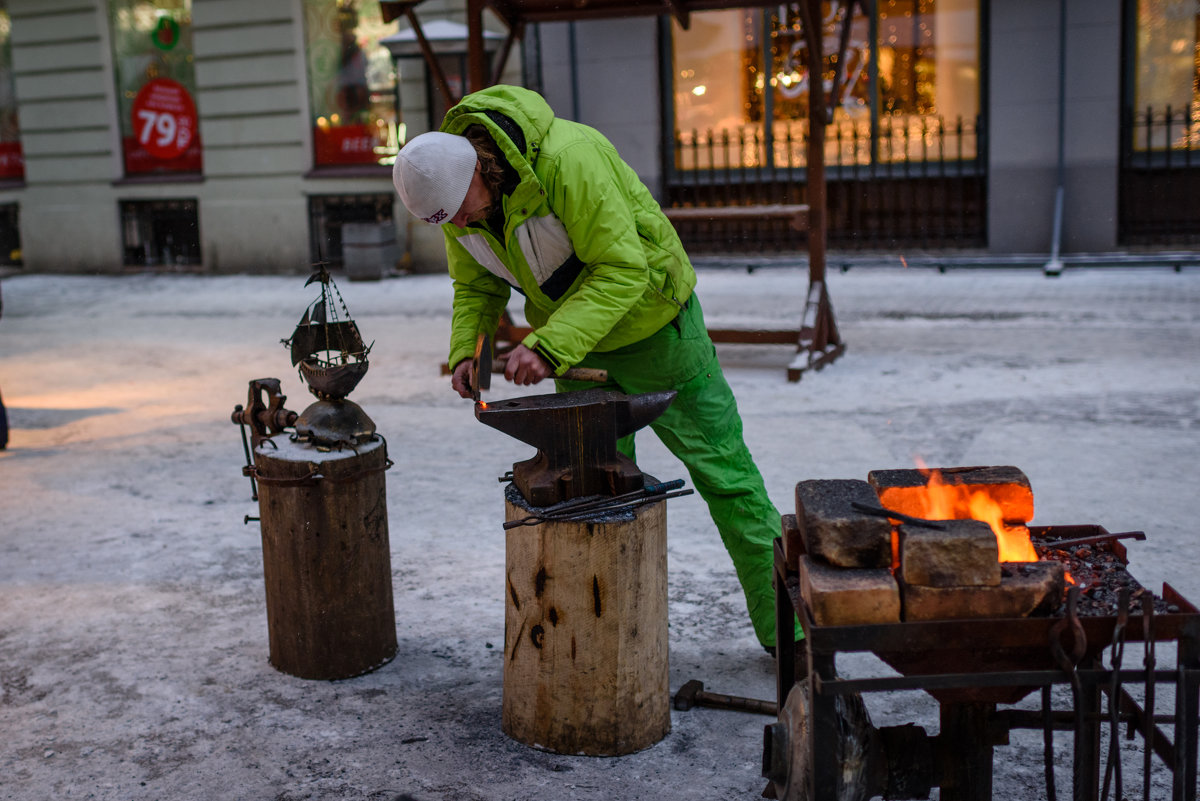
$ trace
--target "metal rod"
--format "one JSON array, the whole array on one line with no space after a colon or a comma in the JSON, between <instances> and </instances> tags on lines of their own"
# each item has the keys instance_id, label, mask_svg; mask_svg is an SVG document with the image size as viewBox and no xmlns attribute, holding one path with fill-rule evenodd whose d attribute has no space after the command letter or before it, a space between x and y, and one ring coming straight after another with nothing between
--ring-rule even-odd
<instances>
[{"instance_id":1,"label":"metal rod","mask_svg":"<svg viewBox=\"0 0 1200 801\"><path fill-rule=\"evenodd\" d=\"M896 519L909 524L937 530L944 530L945 526L941 523L911 516L882 507L877 507L857 502L851 502L852 508L864 514Z\"/></svg>"},{"instance_id":2,"label":"metal rod","mask_svg":"<svg viewBox=\"0 0 1200 801\"><path fill-rule=\"evenodd\" d=\"M1125 532L1064 540L1046 541L1039 543L1042 547L1055 549L1108 542L1122 539L1145 540L1147 536L1141 530Z\"/></svg>"},{"instance_id":3,"label":"metal rod","mask_svg":"<svg viewBox=\"0 0 1200 801\"><path fill-rule=\"evenodd\" d=\"M1040 671L1018 671L934 674L858 679L814 679L820 691L838 694L899 690L924 690L987 687L1041 686L1070 683L1070 676L1063 670L1044 670ZM1107 685L1112 679L1110 670L1088 668L1074 671L1083 685ZM1121 670L1120 680L1124 683L1145 681L1147 672L1140 670ZM1177 670L1158 670L1153 673L1155 681L1175 682ZM1183 670L1184 678L1189 681L1200 681L1200 669Z\"/></svg>"}]
</instances>

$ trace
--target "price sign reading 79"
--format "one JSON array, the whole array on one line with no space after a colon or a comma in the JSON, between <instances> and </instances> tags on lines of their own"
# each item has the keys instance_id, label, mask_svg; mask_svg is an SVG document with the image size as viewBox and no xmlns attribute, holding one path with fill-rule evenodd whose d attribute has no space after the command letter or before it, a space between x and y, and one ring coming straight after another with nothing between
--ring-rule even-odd
<instances>
[{"instance_id":1,"label":"price sign reading 79","mask_svg":"<svg viewBox=\"0 0 1200 801\"><path fill-rule=\"evenodd\" d=\"M132 119L135 136L139 145L153 157L166 160L179 157L192 142L197 125L197 114L195 105L185 87L172 79L156 78L146 83L138 93L132 105Z\"/></svg>"}]
</instances>

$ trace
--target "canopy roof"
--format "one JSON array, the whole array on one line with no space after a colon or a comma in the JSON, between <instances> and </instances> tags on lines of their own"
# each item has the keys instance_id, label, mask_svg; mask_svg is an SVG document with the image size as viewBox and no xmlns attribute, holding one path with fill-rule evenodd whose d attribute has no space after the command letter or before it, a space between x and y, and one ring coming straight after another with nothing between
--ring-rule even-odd
<instances>
[{"instance_id":1,"label":"canopy roof","mask_svg":"<svg viewBox=\"0 0 1200 801\"><path fill-rule=\"evenodd\" d=\"M562 0L472 0L468 5L491 8L511 28L528 23L623 17L673 15L685 29L689 23L689 15L694 12L719 9L776 5L779 3L754 0L734 2L727 0L573 0L569 3ZM405 8L419 5L422 0L381 0L385 22L404 14Z\"/></svg>"}]
</instances>

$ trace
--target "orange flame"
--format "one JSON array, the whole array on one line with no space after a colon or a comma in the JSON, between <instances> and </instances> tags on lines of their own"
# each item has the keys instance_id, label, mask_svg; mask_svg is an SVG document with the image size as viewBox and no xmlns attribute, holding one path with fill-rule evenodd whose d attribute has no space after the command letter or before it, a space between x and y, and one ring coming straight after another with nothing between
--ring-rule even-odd
<instances>
[{"instance_id":1,"label":"orange flame","mask_svg":"<svg viewBox=\"0 0 1200 801\"><path fill-rule=\"evenodd\" d=\"M938 470L929 470L918 460L918 466L921 472L928 476L925 498L926 508L921 516L934 520L973 519L988 523L997 538L1000 562L1033 562L1039 559L1030 539L1028 528L1024 526L1009 526L1004 522L1002 506L984 492L971 490L964 486L946 484Z\"/></svg>"}]
</instances>

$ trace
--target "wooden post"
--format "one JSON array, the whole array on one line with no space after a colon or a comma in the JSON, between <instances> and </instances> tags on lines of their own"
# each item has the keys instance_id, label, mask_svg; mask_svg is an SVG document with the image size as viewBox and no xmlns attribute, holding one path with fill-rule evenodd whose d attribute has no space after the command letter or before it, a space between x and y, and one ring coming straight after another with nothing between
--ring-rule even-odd
<instances>
[{"instance_id":1,"label":"wooden post","mask_svg":"<svg viewBox=\"0 0 1200 801\"><path fill-rule=\"evenodd\" d=\"M636 508L632 515L601 522L550 522L508 530L506 542L506 606L502 714L502 731L519 742L558 753L609 756L628 754L654 745L670 731L670 695L668 670L666 518L665 501ZM531 511L510 498L506 500L506 520L525 518Z\"/></svg>"},{"instance_id":2,"label":"wooden post","mask_svg":"<svg viewBox=\"0 0 1200 801\"><path fill-rule=\"evenodd\" d=\"M271 665L283 672L305 679L343 679L366 673L390 661L397 650L385 492L386 448L381 438L352 450L324 452L281 436L261 442L254 454L259 493Z\"/></svg>"}]
</instances>

